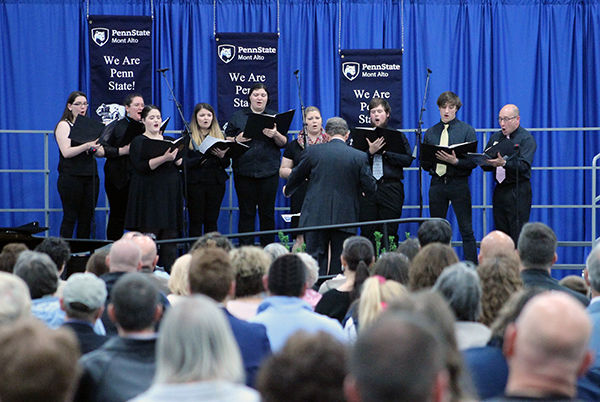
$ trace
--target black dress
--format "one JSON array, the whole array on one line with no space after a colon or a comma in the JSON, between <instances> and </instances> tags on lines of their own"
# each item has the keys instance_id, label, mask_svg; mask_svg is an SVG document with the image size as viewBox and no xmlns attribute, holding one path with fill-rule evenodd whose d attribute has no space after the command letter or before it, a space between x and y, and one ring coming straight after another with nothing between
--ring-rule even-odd
<instances>
[{"instance_id":1,"label":"black dress","mask_svg":"<svg viewBox=\"0 0 600 402\"><path fill-rule=\"evenodd\" d=\"M130 158L133 168L131 176L125 225L128 230L181 230L183 197L182 196L182 186L178 168L174 161L163 163L152 171L149 166L149 159L143 159L141 152L144 142L157 141L142 135L135 137L130 146ZM163 138L171 140L173 138L165 137Z\"/></svg>"}]
</instances>

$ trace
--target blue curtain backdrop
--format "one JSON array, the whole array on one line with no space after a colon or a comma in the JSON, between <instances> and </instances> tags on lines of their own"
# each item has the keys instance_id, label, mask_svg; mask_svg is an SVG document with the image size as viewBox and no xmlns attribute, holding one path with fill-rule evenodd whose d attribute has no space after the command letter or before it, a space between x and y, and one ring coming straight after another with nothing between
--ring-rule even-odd
<instances>
[{"instance_id":1,"label":"blue curtain backdrop","mask_svg":"<svg viewBox=\"0 0 600 402\"><path fill-rule=\"evenodd\" d=\"M426 128L440 119L435 103L440 92L451 89L459 94L464 104L457 117L479 128L497 128L497 112L506 102L519 105L523 127L552 127L599 126L599 65L597 46L600 41L600 0L575 1L565 0L418 0L401 2L389 0L284 0L264 0L218 0L213 8L213 0L157 0L152 7L148 0L91 0L89 14L153 15L154 68L169 67L168 77L188 119L196 102L216 103L214 32L280 32L279 79L279 110L299 107L293 71L300 69L304 104L320 106L324 119L338 114L339 48L404 48L403 85L403 128L416 127L425 87L426 68L433 70L424 119ZM71 0L0 0L0 129L53 129L61 113L68 93L76 89L88 91L86 2ZM600 149L597 134L576 132L546 133L534 133L538 146L534 166L586 166ZM537 170L533 172L534 204L549 205L590 204L592 175L571 170L551 172ZM33 208L43 206L43 175L27 173L0 173L0 208ZM0 135L0 169L43 169L43 140L35 134ZM581 241L590 239L590 210L566 208L555 209L535 208L530 219L545 222L556 230L560 240ZM159 73L153 77L153 101L162 107L164 116L173 116L175 129L182 126L172 100ZM50 208L62 207L56 189L58 151L54 139L50 137ZM42 213L0 213L0 225L15 225L31 220L43 220ZM405 182L408 204L417 204L417 172L409 172ZM583 249L561 249L560 263L581 263L586 254ZM472 176L473 204L482 204L483 173L477 169ZM478 240L485 234L481 223L481 210L474 210L475 234ZM52 213L51 234L57 234L61 212ZM97 214L97 238L104 237L103 214ZM426 206L429 177L424 177L423 195ZM409 208L403 216L416 216L419 211ZM488 203L493 189L488 176ZM300 129L300 120L296 117L292 129ZM487 216L489 230L493 221L490 211ZM414 134L407 135L412 145L416 142ZM405 229L416 234L416 225ZM99 206L105 206L102 190ZM285 205L286 200L279 198L278 205Z\"/></svg>"}]
</instances>

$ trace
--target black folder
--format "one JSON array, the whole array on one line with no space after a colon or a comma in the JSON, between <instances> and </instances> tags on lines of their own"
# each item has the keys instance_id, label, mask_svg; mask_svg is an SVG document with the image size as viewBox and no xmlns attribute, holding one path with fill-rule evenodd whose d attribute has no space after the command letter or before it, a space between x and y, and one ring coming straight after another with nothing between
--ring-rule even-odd
<instances>
[{"instance_id":1,"label":"black folder","mask_svg":"<svg viewBox=\"0 0 600 402\"><path fill-rule=\"evenodd\" d=\"M230 141L216 138L211 136L207 136L200 145L198 151L205 155L210 155L213 149L221 149L219 150L228 149L224 157L231 158L237 158L248 150L249 146L245 144L234 141Z\"/></svg>"},{"instance_id":2,"label":"black folder","mask_svg":"<svg viewBox=\"0 0 600 402\"><path fill-rule=\"evenodd\" d=\"M423 161L429 162L433 164L438 163L444 163L437 159L435 155L437 151L443 151L450 154L454 151L455 155L459 158L464 158L469 152L473 153L476 152L477 146L477 140L472 142L468 142L450 145L451 146L445 146L422 143L421 146L420 160Z\"/></svg>"},{"instance_id":3,"label":"black folder","mask_svg":"<svg viewBox=\"0 0 600 402\"><path fill-rule=\"evenodd\" d=\"M466 156L470 159L475 163L480 166L490 166L487 160L490 159L494 159L498 157L498 153L505 158L514 154L515 150L513 142L505 137L502 137L501 139L493 144L482 153L473 153L469 152Z\"/></svg>"},{"instance_id":4,"label":"black folder","mask_svg":"<svg viewBox=\"0 0 600 402\"><path fill-rule=\"evenodd\" d=\"M163 155L168 150L178 149L178 153L175 160L179 159L186 147L189 142L189 136L183 136L175 140L157 140L143 141L142 146L141 153L142 159L151 159Z\"/></svg>"},{"instance_id":5,"label":"black folder","mask_svg":"<svg viewBox=\"0 0 600 402\"><path fill-rule=\"evenodd\" d=\"M92 119L82 115L78 115L70 131L69 138L73 141L77 143L82 144L92 141L97 140L100 136L105 128L104 124Z\"/></svg>"},{"instance_id":6,"label":"black folder","mask_svg":"<svg viewBox=\"0 0 600 402\"><path fill-rule=\"evenodd\" d=\"M274 115L264 114L250 113L244 129L244 137L256 139L269 139L263 133L263 129L266 128L272 129L276 123L278 132L285 136L286 136L295 113L294 109L287 110L288 111Z\"/></svg>"},{"instance_id":7,"label":"black folder","mask_svg":"<svg viewBox=\"0 0 600 402\"><path fill-rule=\"evenodd\" d=\"M367 139L372 142L383 136L385 140L385 146L377 152L380 153L387 151L402 154L410 154L407 150L406 142L406 138L401 132L397 130L379 127L354 127L351 131L350 145L362 151L367 151L369 147Z\"/></svg>"}]
</instances>

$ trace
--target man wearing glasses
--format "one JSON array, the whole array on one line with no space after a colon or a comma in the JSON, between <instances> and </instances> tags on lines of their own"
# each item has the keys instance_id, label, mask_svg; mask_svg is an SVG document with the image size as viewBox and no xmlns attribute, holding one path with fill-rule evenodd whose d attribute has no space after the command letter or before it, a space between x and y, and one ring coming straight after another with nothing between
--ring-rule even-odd
<instances>
[{"instance_id":1,"label":"man wearing glasses","mask_svg":"<svg viewBox=\"0 0 600 402\"><path fill-rule=\"evenodd\" d=\"M537 145L534 138L527 130L520 126L520 118L518 106L511 104L507 104L500 110L498 118L501 130L492 135L486 147L487 150L505 140L512 142L512 147L502 147L504 155L500 152L496 153L495 158L487 160L489 166L483 169L493 171L496 184L493 195L493 212L495 228L511 236L516 245L522 226L529 221L532 198L532 191L530 182L532 162Z\"/></svg>"}]
</instances>

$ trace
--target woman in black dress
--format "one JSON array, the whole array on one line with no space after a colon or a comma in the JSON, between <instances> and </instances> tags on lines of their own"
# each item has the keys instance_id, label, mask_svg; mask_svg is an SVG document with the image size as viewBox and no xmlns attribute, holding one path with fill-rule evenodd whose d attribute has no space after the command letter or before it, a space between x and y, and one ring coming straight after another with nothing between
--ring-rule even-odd
<instances>
[{"instance_id":1,"label":"woman in black dress","mask_svg":"<svg viewBox=\"0 0 600 402\"><path fill-rule=\"evenodd\" d=\"M91 224L98 197L99 184L96 161L94 155L103 157L104 151L97 141L92 141L84 143L77 143L69 138L70 133L77 116L85 116L88 108L87 96L83 92L75 91L68 96L65 108L60 120L57 124L54 131L59 150L58 178L57 185L63 208L63 218L60 230L60 236L64 238L72 238L76 223L77 225L76 238L89 238L91 233Z\"/></svg>"},{"instance_id":2,"label":"woman in black dress","mask_svg":"<svg viewBox=\"0 0 600 402\"><path fill-rule=\"evenodd\" d=\"M225 170L229 165L230 159L225 157L226 150L215 149L211 152L203 154L197 150L208 135L220 139L224 139L224 135L219 127L213 107L206 103L199 103L195 106L191 122L191 139L185 161L186 165L188 205L189 219L190 219L189 232L190 237L197 237L203 234L202 226L204 225L204 233L217 231L217 223L221 205L225 192L225 184L229 177Z\"/></svg>"},{"instance_id":3,"label":"woman in black dress","mask_svg":"<svg viewBox=\"0 0 600 402\"><path fill-rule=\"evenodd\" d=\"M145 130L141 121L141 113L144 108L144 99L140 94L132 93L125 98L124 103L126 113L125 117L111 124L114 125L111 130L107 129L100 141L105 150L106 162L104 167L105 179L105 189L110 208L110 213L106 231L107 240L118 240L123 234L129 189L130 175L129 149L133 134L139 134Z\"/></svg>"},{"instance_id":4,"label":"woman in black dress","mask_svg":"<svg viewBox=\"0 0 600 402\"><path fill-rule=\"evenodd\" d=\"M299 133L298 138L287 145L282 158L279 170L279 176L284 179L288 178L294 166L299 164L304 150L309 146L324 143L329 141L329 137L325 132L322 126L322 119L320 111L316 106L310 106L305 108L305 122L303 130ZM290 214L296 214L300 212L306 192L307 185L305 184L296 190L291 197L290 204ZM293 250L301 248L304 241L303 235L298 233L293 246ZM299 220L298 217L292 217L292 227L297 229Z\"/></svg>"},{"instance_id":5,"label":"woman in black dress","mask_svg":"<svg viewBox=\"0 0 600 402\"><path fill-rule=\"evenodd\" d=\"M239 142L246 142L250 149L239 157L233 159L234 182L239 204L239 215L238 232L250 232L255 230L255 221L257 206L260 223L260 230L272 230L275 226L275 202L279 181L278 173L281 155L279 150L287 144L287 137L278 132L276 126L264 129L262 137L251 141L242 135L250 113L264 114L275 114L277 112L266 108L269 100L269 95L265 85L260 83L255 85L250 89L249 96L250 107L236 111L227 124L225 132L226 137ZM260 242L263 247L272 242L274 238L273 234L260 237ZM252 238L246 237L240 239L240 245L252 245L254 242Z\"/></svg>"},{"instance_id":6,"label":"woman in black dress","mask_svg":"<svg viewBox=\"0 0 600 402\"><path fill-rule=\"evenodd\" d=\"M160 130L162 121L160 109L156 106L150 105L144 108L141 114L142 122L145 127L145 132L132 140L129 151L132 168L125 225L128 230L154 233L159 240L172 238L176 238L180 232L182 224L182 207L183 203L182 186L179 174L179 168L182 163L182 158L176 159L178 149L168 150L162 155L150 158L145 155L148 147L152 141L172 140L172 138L163 136ZM168 270L176 257L176 244L164 244L160 246L160 264Z\"/></svg>"}]
</instances>

